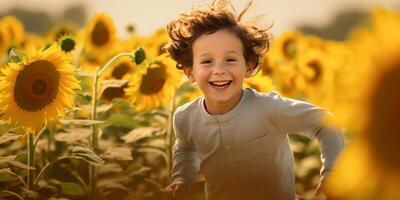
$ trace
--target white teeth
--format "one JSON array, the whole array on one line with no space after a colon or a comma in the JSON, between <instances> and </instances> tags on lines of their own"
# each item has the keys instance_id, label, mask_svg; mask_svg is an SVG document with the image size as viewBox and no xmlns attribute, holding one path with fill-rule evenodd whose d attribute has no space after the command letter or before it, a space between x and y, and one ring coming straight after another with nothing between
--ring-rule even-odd
<instances>
[{"instance_id":1,"label":"white teeth","mask_svg":"<svg viewBox=\"0 0 400 200\"><path fill-rule=\"evenodd\" d=\"M222 82L211 82L215 85L218 85L219 86L227 84L229 81L224 81Z\"/></svg>"},{"instance_id":2,"label":"white teeth","mask_svg":"<svg viewBox=\"0 0 400 200\"><path fill-rule=\"evenodd\" d=\"M211 81L213 82L209 82L213 87L220 88L224 88L228 87L231 83L233 81Z\"/></svg>"}]
</instances>

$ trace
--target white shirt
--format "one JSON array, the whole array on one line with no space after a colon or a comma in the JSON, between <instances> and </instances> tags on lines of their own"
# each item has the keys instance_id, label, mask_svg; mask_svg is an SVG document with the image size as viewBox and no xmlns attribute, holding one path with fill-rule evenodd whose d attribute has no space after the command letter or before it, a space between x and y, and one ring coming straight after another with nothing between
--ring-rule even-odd
<instances>
[{"instance_id":1,"label":"white shirt","mask_svg":"<svg viewBox=\"0 0 400 200\"><path fill-rule=\"evenodd\" d=\"M176 140L173 150L173 156L172 181L180 180L192 182L199 171L205 176L205 186L206 200L250 199L254 200L261 199L295 199L294 159L288 140L288 133L304 133L311 138L317 137L321 148L323 166L321 170L322 175L326 175L332 167L334 161L344 146L343 138L340 128L328 127L324 125L325 120L333 116L328 111L309 103L293 99L281 97L277 92L262 94L252 89L245 89L239 103L228 113L221 115L211 115L204 109L204 97L199 98L178 108L174 115L174 124Z\"/></svg>"}]
</instances>

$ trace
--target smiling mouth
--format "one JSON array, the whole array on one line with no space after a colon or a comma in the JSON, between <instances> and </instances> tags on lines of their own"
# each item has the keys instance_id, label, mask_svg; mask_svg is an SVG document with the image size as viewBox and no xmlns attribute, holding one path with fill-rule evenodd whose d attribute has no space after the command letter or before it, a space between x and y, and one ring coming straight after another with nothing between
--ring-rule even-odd
<instances>
[{"instance_id":1,"label":"smiling mouth","mask_svg":"<svg viewBox=\"0 0 400 200\"><path fill-rule=\"evenodd\" d=\"M230 87L228 86L232 83L231 79L230 81L210 81L209 83L212 87L217 88L225 88Z\"/></svg>"}]
</instances>

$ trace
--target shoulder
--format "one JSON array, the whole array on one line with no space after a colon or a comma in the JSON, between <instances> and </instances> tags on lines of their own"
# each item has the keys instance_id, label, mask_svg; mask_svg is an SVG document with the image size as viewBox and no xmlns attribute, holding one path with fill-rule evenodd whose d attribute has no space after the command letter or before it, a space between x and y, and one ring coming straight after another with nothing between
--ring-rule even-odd
<instances>
[{"instance_id":1,"label":"shoulder","mask_svg":"<svg viewBox=\"0 0 400 200\"><path fill-rule=\"evenodd\" d=\"M248 93L248 98L252 103L263 104L275 104L282 98L280 94L279 93L275 91L271 91L263 93L250 88L246 88L246 92Z\"/></svg>"},{"instance_id":2,"label":"shoulder","mask_svg":"<svg viewBox=\"0 0 400 200\"><path fill-rule=\"evenodd\" d=\"M186 120L190 119L195 116L196 116L197 112L199 112L199 110L198 106L202 99L202 97L199 97L194 100L190 102L184 104L178 107L174 113L174 122L177 123L182 122Z\"/></svg>"}]
</instances>

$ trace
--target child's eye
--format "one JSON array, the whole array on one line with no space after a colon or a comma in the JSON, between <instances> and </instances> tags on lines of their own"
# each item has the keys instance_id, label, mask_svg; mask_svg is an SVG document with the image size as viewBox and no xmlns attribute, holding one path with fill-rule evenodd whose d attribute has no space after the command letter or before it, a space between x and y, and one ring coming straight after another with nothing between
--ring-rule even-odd
<instances>
[{"instance_id":1,"label":"child's eye","mask_svg":"<svg viewBox=\"0 0 400 200\"><path fill-rule=\"evenodd\" d=\"M204 60L199 63L201 64L210 64L211 62L211 60Z\"/></svg>"},{"instance_id":2,"label":"child's eye","mask_svg":"<svg viewBox=\"0 0 400 200\"><path fill-rule=\"evenodd\" d=\"M229 58L225 60L228 62L233 62L237 61L237 60L233 58Z\"/></svg>"}]
</instances>

